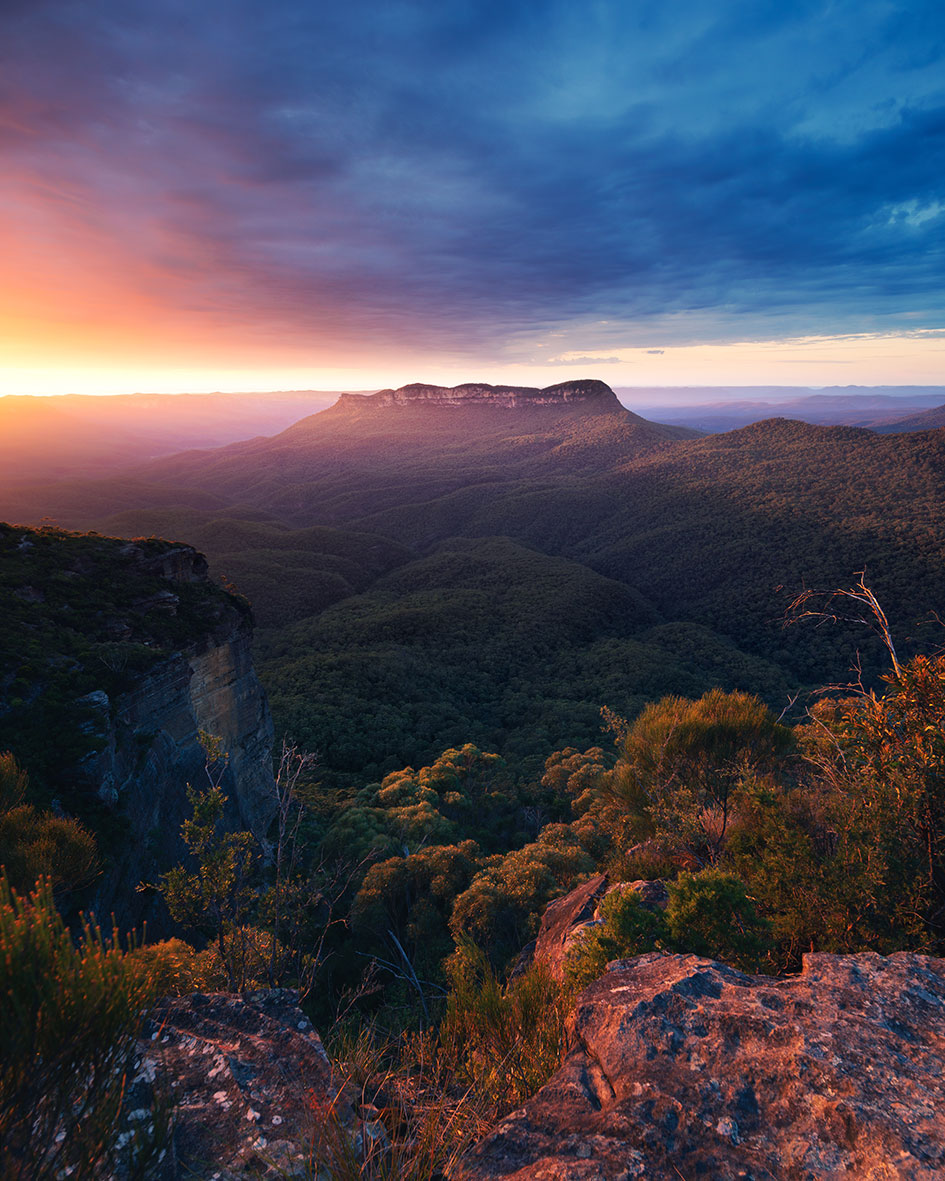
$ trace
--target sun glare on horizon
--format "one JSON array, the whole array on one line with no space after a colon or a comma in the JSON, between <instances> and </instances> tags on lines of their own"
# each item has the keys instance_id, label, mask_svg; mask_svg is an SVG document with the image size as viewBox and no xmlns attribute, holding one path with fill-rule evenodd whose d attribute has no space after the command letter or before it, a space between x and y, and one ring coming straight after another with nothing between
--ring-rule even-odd
<instances>
[{"instance_id":1,"label":"sun glare on horizon","mask_svg":"<svg viewBox=\"0 0 945 1181\"><path fill-rule=\"evenodd\" d=\"M236 22L228 5L209 0L177 27L166 0L132 0L111 16L80 0L13 6L0 19L5 49L0 148L0 395L376 387L417 380L546 382L591 375L615 385L740 384L934 384L945 379L940 338L945 329L945 136L943 75L925 60L930 33L919 17L891 24L885 3L745 14L730 0L706 10L691 0L664 12L605 0L591 15L551 0L539 21L518 2L493 12L373 10L370 37L357 10L250 0Z\"/></svg>"}]
</instances>

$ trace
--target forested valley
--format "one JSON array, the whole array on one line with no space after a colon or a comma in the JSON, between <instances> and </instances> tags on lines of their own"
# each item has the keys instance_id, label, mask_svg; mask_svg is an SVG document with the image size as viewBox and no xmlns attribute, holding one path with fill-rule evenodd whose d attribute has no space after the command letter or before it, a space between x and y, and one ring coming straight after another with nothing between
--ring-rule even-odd
<instances>
[{"instance_id":1,"label":"forested valley","mask_svg":"<svg viewBox=\"0 0 945 1181\"><path fill-rule=\"evenodd\" d=\"M5 867L0 935L25 967L17 986L26 997L43 973L74 988L76 1012L105 988L116 1045L148 996L294 986L333 1054L380 1106L398 1110L397 1175L424 1177L539 1087L558 1063L569 1000L613 960L655 951L689 952L775 976L797 971L805 950L945 953L945 663L941 611L945 569L945 430L893 434L772 420L717 436L651 423L624 410L603 383L581 382L541 401L453 403L433 386L341 400L277 436L156 461L104 479L1 486L0 654L0 857ZM114 943L86 928L82 965L72 961L69 936L127 836L120 808L77 786L75 770L103 741L90 718L96 692L115 700L195 635L246 626L255 619L254 662L271 704L276 740L271 822L263 834L234 824L225 779L232 754L216 734L203 735L203 765L189 786L180 860L141 884L152 930ZM666 901L654 909L628 888L606 894L598 921L573 943L561 981L529 956L546 904L600 873L612 884L661 881ZM174 584L173 608L150 585L171 541L207 555L211 579ZM84 1153L120 1100L103 1080ZM24 1136L38 1109L6 1107L10 1137ZM434 1146L425 1119L450 1128ZM114 623L150 604L134 627Z\"/></svg>"}]
</instances>

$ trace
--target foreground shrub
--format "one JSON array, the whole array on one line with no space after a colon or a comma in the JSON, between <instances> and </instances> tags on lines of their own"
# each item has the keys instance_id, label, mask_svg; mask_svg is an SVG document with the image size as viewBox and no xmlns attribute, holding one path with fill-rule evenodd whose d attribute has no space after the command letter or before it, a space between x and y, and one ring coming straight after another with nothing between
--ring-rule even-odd
<instances>
[{"instance_id":1,"label":"foreground shrub","mask_svg":"<svg viewBox=\"0 0 945 1181\"><path fill-rule=\"evenodd\" d=\"M225 991L227 982L226 975L213 946L199 952L184 940L174 938L134 948L128 954L129 962L149 981L151 990L155 998L167 996L182 996L199 991Z\"/></svg>"},{"instance_id":2,"label":"foreground shrub","mask_svg":"<svg viewBox=\"0 0 945 1181\"><path fill-rule=\"evenodd\" d=\"M461 1087L439 1054L435 1033L394 1036L381 1032L375 1024L355 1029L348 1027L337 1032L327 1048L338 1071L338 1093L333 1103L312 1105L315 1122L308 1176L340 1181L434 1181L450 1174L464 1151L490 1131L489 1110L470 1089ZM356 1117L352 1123L342 1115L346 1095L354 1100Z\"/></svg>"},{"instance_id":3,"label":"foreground shrub","mask_svg":"<svg viewBox=\"0 0 945 1181\"><path fill-rule=\"evenodd\" d=\"M632 890L614 890L606 895L601 904L601 925L588 928L578 936L568 956L566 967L566 982L571 989L580 989L602 975L610 961L635 956L665 946L667 939L666 921L662 912L648 909L642 906L638 895Z\"/></svg>"},{"instance_id":4,"label":"foreground shrub","mask_svg":"<svg viewBox=\"0 0 945 1181\"><path fill-rule=\"evenodd\" d=\"M884 954L906 948L940 956L945 948L945 655L917 656L883 678L887 687L882 694L861 692L842 700L824 700L810 711L810 722L801 732L802 747L823 807L831 851L822 889L831 916L823 941L831 950L846 951L868 948Z\"/></svg>"},{"instance_id":5,"label":"foreground shrub","mask_svg":"<svg viewBox=\"0 0 945 1181\"><path fill-rule=\"evenodd\" d=\"M633 821L637 841L655 837L667 849L698 865L715 864L724 852L729 826L738 809L740 789L746 778L764 776L783 766L793 746L792 731L781 725L758 697L744 693L712 689L697 700L669 696L647 705L632 725L612 716L609 723L618 735L620 754L614 771L602 788L605 795L619 804Z\"/></svg>"},{"instance_id":6,"label":"foreground shrub","mask_svg":"<svg viewBox=\"0 0 945 1181\"><path fill-rule=\"evenodd\" d=\"M338 1071L339 1087L336 1101L317 1109L312 1150L312 1173L339 1181L434 1181L450 1174L461 1154L493 1128L497 1120L535 1093L560 1065L567 1002L563 990L541 970L534 968L502 987L485 952L466 939L447 963L452 986L440 1026L417 1033L384 1033L378 1024L340 1026L327 1046ZM354 1097L357 1116L353 1125L342 1118L344 1096Z\"/></svg>"},{"instance_id":7,"label":"foreground shrub","mask_svg":"<svg viewBox=\"0 0 945 1181\"><path fill-rule=\"evenodd\" d=\"M21 892L29 891L40 876L49 878L54 888L68 890L88 884L97 876L100 866L94 838L90 832L76 820L37 809L26 801L29 778L10 752L0 752L0 862L12 887Z\"/></svg>"},{"instance_id":8,"label":"foreground shrub","mask_svg":"<svg viewBox=\"0 0 945 1181\"><path fill-rule=\"evenodd\" d=\"M567 1004L562 988L539 966L535 966L503 987L496 976L486 954L469 941L463 941L448 966L453 985L440 1031L441 1053L452 1074L490 1106L496 1118L520 1104L542 1086L560 1064Z\"/></svg>"},{"instance_id":9,"label":"foreground shrub","mask_svg":"<svg viewBox=\"0 0 945 1181\"><path fill-rule=\"evenodd\" d=\"M759 915L742 882L735 876L716 870L706 870L699 874L682 874L669 888L669 900L665 914L668 939L673 950L719 959L747 971L757 970L771 942L770 925Z\"/></svg>"},{"instance_id":10,"label":"foreground shrub","mask_svg":"<svg viewBox=\"0 0 945 1181\"><path fill-rule=\"evenodd\" d=\"M151 993L151 983L94 925L85 924L77 947L57 912L49 882L41 882L28 897L18 896L0 875L0 1177L5 1181L44 1181L67 1176L74 1181L102 1177L114 1164L120 1141L128 1176L145 1176L160 1147L160 1121L139 1120L126 1135L119 1137L126 1091L134 1076L136 1040Z\"/></svg>"},{"instance_id":11,"label":"foreground shrub","mask_svg":"<svg viewBox=\"0 0 945 1181\"><path fill-rule=\"evenodd\" d=\"M601 901L601 924L584 929L576 938L566 963L566 982L571 989L582 988L603 974L609 962L659 950L694 954L726 962L747 971L757 970L763 957L770 951L773 940L769 923L759 915L743 884L737 877L714 869L695 874L685 873L668 885L669 900L665 912L644 907L634 890L613 890Z\"/></svg>"}]
</instances>

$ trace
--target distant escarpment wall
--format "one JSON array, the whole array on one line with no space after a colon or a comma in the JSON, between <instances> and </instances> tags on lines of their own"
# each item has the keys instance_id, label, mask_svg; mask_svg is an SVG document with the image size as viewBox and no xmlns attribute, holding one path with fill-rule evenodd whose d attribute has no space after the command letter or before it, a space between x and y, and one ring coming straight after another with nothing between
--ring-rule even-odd
<instances>
[{"instance_id":1,"label":"distant escarpment wall","mask_svg":"<svg viewBox=\"0 0 945 1181\"><path fill-rule=\"evenodd\" d=\"M621 409L620 403L609 386L598 380L581 380L561 383L541 389L532 387L496 386L483 383L468 383L452 387L445 387L421 383L410 384L396 389L386 389L372 395L343 394L338 401L341 406L379 408L423 405L429 407L479 407L499 409L516 409L532 406L563 406L577 404L614 410Z\"/></svg>"}]
</instances>

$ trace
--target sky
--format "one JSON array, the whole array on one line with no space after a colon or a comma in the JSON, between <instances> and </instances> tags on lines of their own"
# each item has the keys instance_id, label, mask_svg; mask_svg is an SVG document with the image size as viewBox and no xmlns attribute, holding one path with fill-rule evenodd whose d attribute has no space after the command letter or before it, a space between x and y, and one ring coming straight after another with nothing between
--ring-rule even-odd
<instances>
[{"instance_id":1,"label":"sky","mask_svg":"<svg viewBox=\"0 0 945 1181\"><path fill-rule=\"evenodd\" d=\"M291 388L367 389L413 382L501 381L540 385L595 376L613 385L748 385L945 384L945 7L940 0L563 0L2 0L0 7L0 394Z\"/></svg>"}]
</instances>

